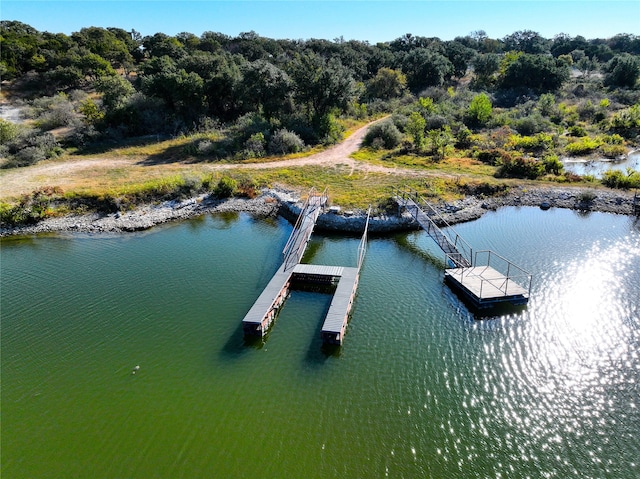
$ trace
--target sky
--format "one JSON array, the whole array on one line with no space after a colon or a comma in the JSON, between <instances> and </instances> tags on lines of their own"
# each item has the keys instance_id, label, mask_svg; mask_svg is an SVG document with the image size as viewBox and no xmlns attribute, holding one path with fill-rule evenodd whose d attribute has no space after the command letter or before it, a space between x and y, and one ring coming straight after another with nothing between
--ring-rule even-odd
<instances>
[{"instance_id":1,"label":"sky","mask_svg":"<svg viewBox=\"0 0 640 479\"><path fill-rule=\"evenodd\" d=\"M0 0L0 19L21 21L41 31L69 34L89 26L122 28L128 31L134 29L144 36L160 32L170 35L187 32L200 36L205 31L219 32L232 36L245 32L253 31L264 37L279 39L307 39L311 38L357 40L373 43L391 41L407 33L448 40L483 29L490 38L502 38L517 31L532 30L549 39L562 32L572 36L581 35L588 39L607 38L619 33L640 34L640 0L449 0L445 1L417 0L404 1L370 0L349 1L311 0L272 1L268 0L184 0Z\"/></svg>"}]
</instances>

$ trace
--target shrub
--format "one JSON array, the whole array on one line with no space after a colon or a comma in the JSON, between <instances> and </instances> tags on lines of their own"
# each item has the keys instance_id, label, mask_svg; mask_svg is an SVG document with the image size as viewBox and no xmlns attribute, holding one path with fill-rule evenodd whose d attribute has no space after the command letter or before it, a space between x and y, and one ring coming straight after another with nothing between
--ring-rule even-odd
<instances>
[{"instance_id":1,"label":"shrub","mask_svg":"<svg viewBox=\"0 0 640 479\"><path fill-rule=\"evenodd\" d=\"M467 111L467 120L470 125L479 126L486 124L492 114L492 105L490 99L486 94L482 93L482 94L475 96L471 102Z\"/></svg>"},{"instance_id":2,"label":"shrub","mask_svg":"<svg viewBox=\"0 0 640 479\"><path fill-rule=\"evenodd\" d=\"M389 120L374 124L370 127L365 136L363 142L364 146L372 146L375 150L378 145L386 149L392 149L399 145L402 140L402 134L398 129L393 122Z\"/></svg>"},{"instance_id":3,"label":"shrub","mask_svg":"<svg viewBox=\"0 0 640 479\"><path fill-rule=\"evenodd\" d=\"M585 130L582 126L577 125L573 125L568 128L568 132L569 136L576 137L583 137L587 136L587 134Z\"/></svg>"},{"instance_id":4,"label":"shrub","mask_svg":"<svg viewBox=\"0 0 640 479\"><path fill-rule=\"evenodd\" d=\"M224 198L228 198L232 196L235 192L237 188L237 182L232 178L224 176L219 181L214 190L215 197Z\"/></svg>"},{"instance_id":5,"label":"shrub","mask_svg":"<svg viewBox=\"0 0 640 479\"><path fill-rule=\"evenodd\" d=\"M54 157L62 153L62 149L51 133L44 133L37 130L28 129L21 132L12 140L5 144L5 155L8 161L2 165L5 168L28 166L42 160Z\"/></svg>"},{"instance_id":6,"label":"shrub","mask_svg":"<svg viewBox=\"0 0 640 479\"><path fill-rule=\"evenodd\" d=\"M266 142L265 135L261 132L253 134L245 143L243 151L243 155L247 158L256 158L263 157L266 152Z\"/></svg>"},{"instance_id":7,"label":"shrub","mask_svg":"<svg viewBox=\"0 0 640 479\"><path fill-rule=\"evenodd\" d=\"M543 162L545 172L556 175L560 175L564 168L563 164L556 155L551 155L544 157Z\"/></svg>"},{"instance_id":8,"label":"shrub","mask_svg":"<svg viewBox=\"0 0 640 479\"><path fill-rule=\"evenodd\" d=\"M609 170L603 173L601 181L605 186L612 188L626 189L635 188L640 188L640 174L636 171L630 168L628 168L626 173L619 170Z\"/></svg>"},{"instance_id":9,"label":"shrub","mask_svg":"<svg viewBox=\"0 0 640 479\"><path fill-rule=\"evenodd\" d=\"M276 131L269 142L268 148L270 153L280 155L295 153L303 150L305 146L304 143L297 134L285 129L281 129Z\"/></svg>"},{"instance_id":10,"label":"shrub","mask_svg":"<svg viewBox=\"0 0 640 479\"><path fill-rule=\"evenodd\" d=\"M486 164L494 166L505 161L510 161L512 158L510 154L507 151L497 148L496 149L484 150L477 152L476 156L478 160Z\"/></svg>"},{"instance_id":11,"label":"shrub","mask_svg":"<svg viewBox=\"0 0 640 479\"><path fill-rule=\"evenodd\" d=\"M533 136L527 136L513 135L510 137L506 147L523 151L537 151L551 149L553 146L553 139L551 135L547 133L540 133Z\"/></svg>"},{"instance_id":12,"label":"shrub","mask_svg":"<svg viewBox=\"0 0 640 479\"><path fill-rule=\"evenodd\" d=\"M518 157L501 161L498 169L494 175L499 178L518 178L535 179L543 175L545 171L545 167L543 163L533 158L527 158Z\"/></svg>"},{"instance_id":13,"label":"shrub","mask_svg":"<svg viewBox=\"0 0 640 479\"><path fill-rule=\"evenodd\" d=\"M549 121L544 118L541 114L537 112L517 120L513 124L513 126L518 133L522 135L532 135L549 129L551 125Z\"/></svg>"},{"instance_id":14,"label":"shrub","mask_svg":"<svg viewBox=\"0 0 640 479\"><path fill-rule=\"evenodd\" d=\"M587 137L583 137L573 142L568 144L565 148L566 152L570 155L582 155L591 153L599 147L601 143L598 140Z\"/></svg>"}]
</instances>

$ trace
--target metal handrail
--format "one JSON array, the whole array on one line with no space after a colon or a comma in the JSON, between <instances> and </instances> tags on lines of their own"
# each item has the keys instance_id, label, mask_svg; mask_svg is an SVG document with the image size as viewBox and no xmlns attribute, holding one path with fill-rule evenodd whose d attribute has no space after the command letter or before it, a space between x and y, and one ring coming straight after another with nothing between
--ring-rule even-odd
<instances>
[{"instance_id":1,"label":"metal handrail","mask_svg":"<svg viewBox=\"0 0 640 479\"><path fill-rule=\"evenodd\" d=\"M442 238L452 246L469 265L472 264L473 254L473 249L437 211L433 207L433 206L414 189L406 186L402 189L392 186L392 191L395 197L404 200L402 205L405 209L410 200L416 205L415 214L413 212L414 219L418 220L419 212L422 212L429 220L430 225L429 229L431 229L431 224L436 232L436 235ZM433 220L434 216L441 225L442 223L447 230L442 230ZM438 245L447 253L443 243L437 240ZM464 262L455 262L459 265L464 266ZM427 212L422 211L422 208L427 209Z\"/></svg>"},{"instance_id":2,"label":"metal handrail","mask_svg":"<svg viewBox=\"0 0 640 479\"><path fill-rule=\"evenodd\" d=\"M308 195L302 207L301 206L301 211L296 222L288 240L283 249L282 254L286 257L288 254L287 250L291 247L291 245L294 241L299 227L303 219L303 213L307 207L309 203L311 196L316 196L312 194L315 190L315 187L312 187L310 190Z\"/></svg>"},{"instance_id":3,"label":"metal handrail","mask_svg":"<svg viewBox=\"0 0 640 479\"><path fill-rule=\"evenodd\" d=\"M359 244L358 251L358 258L357 267L359 271L361 267L364 259L365 252L366 254L367 239L369 220L370 220L371 206L369 206L367 213L367 217L363 234Z\"/></svg>"}]
</instances>

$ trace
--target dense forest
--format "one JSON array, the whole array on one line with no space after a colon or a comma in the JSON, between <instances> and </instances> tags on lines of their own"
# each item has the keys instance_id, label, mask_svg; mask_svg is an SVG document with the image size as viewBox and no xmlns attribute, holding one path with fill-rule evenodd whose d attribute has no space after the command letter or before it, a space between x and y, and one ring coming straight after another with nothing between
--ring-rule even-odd
<instances>
[{"instance_id":1,"label":"dense forest","mask_svg":"<svg viewBox=\"0 0 640 479\"><path fill-rule=\"evenodd\" d=\"M588 39L560 34L549 40L532 31L519 31L500 39L491 39L482 30L448 41L409 34L388 42L373 44L351 40L280 40L261 37L253 31L233 37L219 33L140 36L135 30L89 27L71 34L41 32L18 21L1 21L0 26L0 73L5 97L19 103L28 121L21 125L0 120L0 156L4 168L28 165L67 152L90 151L98 145L152 135L159 139L193 134L187 153L199 161L243 160L287 154L340 141L346 119L361 119L391 116L371 129L364 144L381 157L410 156L434 163L454 154L497 166L496 175L531 178L553 175L572 182L571 174L562 174L561 156L596 156L614 158L625 154L640 143L640 36L623 33L607 39ZM604 179L612 186L628 187L640 182L636 176L617 173Z\"/></svg>"}]
</instances>

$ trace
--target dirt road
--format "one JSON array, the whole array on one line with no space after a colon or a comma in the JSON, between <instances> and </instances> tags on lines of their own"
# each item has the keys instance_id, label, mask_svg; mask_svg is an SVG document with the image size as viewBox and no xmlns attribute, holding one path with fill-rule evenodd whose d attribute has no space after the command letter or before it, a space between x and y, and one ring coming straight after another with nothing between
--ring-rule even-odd
<instances>
[{"instance_id":1,"label":"dirt road","mask_svg":"<svg viewBox=\"0 0 640 479\"><path fill-rule=\"evenodd\" d=\"M46 161L29 167L6 170L0 170L0 198L14 198L43 186L58 186L65 190L81 186L89 181L100 182L100 175L126 178L128 170L137 169L147 170L150 176L158 176L163 170L176 172L198 169L202 171L238 169L268 169L309 165L324 166L344 165L352 171L358 170L372 172L409 174L411 170L384 167L357 161L349 156L358 150L369 127L383 118L370 123L357 130L342 142L316 154L299 158L257 163L225 163L221 164L207 163L194 164L176 163L170 165L158 165L144 166L144 160L139 157L115 157L109 158L101 157L76 159L69 157L59 160Z\"/></svg>"}]
</instances>

